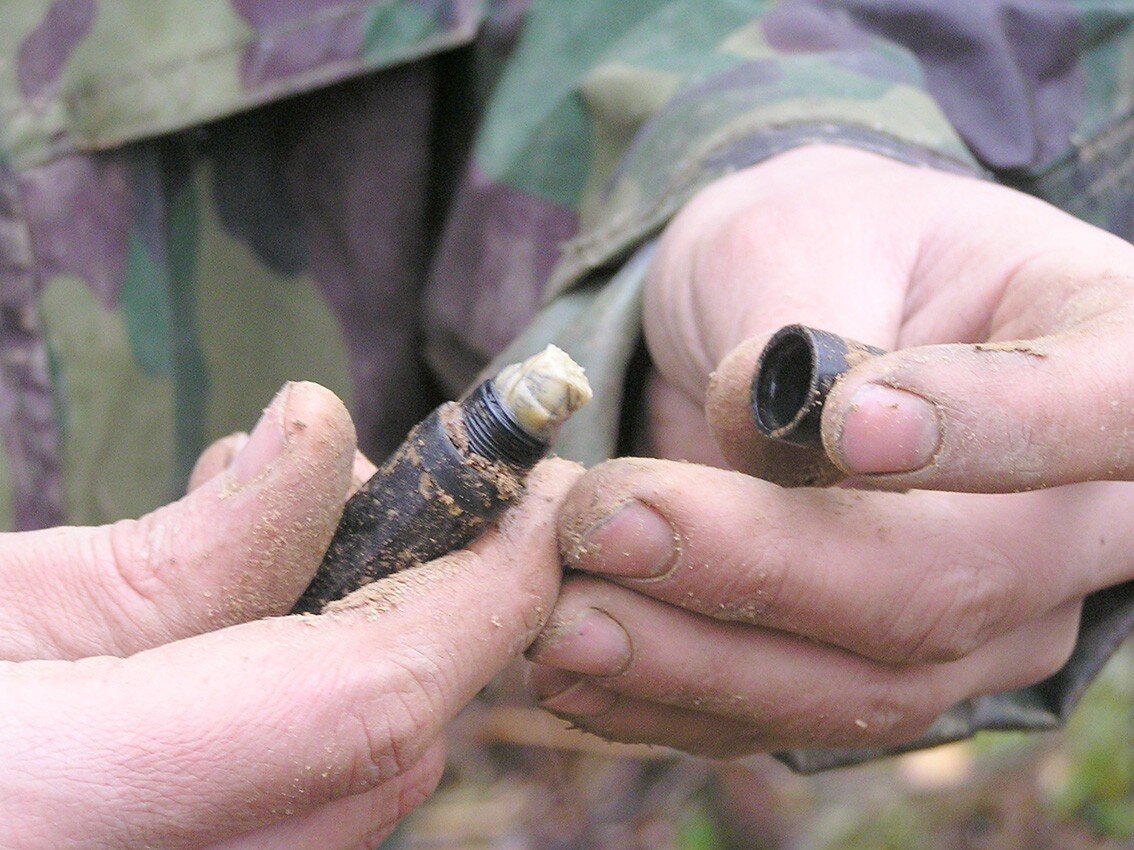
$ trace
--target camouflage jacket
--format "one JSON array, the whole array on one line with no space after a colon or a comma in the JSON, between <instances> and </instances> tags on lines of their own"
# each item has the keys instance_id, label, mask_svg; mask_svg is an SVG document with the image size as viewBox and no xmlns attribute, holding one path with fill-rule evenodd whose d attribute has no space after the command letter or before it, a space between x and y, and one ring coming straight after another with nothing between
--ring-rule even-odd
<instances>
[{"instance_id":1,"label":"camouflage jacket","mask_svg":"<svg viewBox=\"0 0 1134 850\"><path fill-rule=\"evenodd\" d=\"M591 463L615 451L626 370L638 346L638 299L646 257L639 252L692 193L721 175L802 143L827 140L1010 183L1123 236L1134 236L1134 0L559 0L280 0L0 0L0 528L101 522L142 512L179 494L192 460L210 439L247 426L285 378L317 379L352 401L364 449L380 456L440 394L452 395L511 343L510 356L554 338L586 364L602 400L571 426L563 452ZM983 727L1047 728L1058 723L1134 621L1134 591L1128 584L1090 599L1076 656L1053 680L1017 693L973 700L943 717L927 741L959 737ZM795 766L811 769L869 753L812 753L792 756Z\"/></svg>"}]
</instances>

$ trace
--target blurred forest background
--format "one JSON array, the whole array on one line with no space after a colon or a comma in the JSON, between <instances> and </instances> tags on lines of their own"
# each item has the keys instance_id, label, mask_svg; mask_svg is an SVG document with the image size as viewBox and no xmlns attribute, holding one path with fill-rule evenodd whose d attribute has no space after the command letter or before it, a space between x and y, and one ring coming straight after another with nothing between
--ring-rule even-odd
<instances>
[{"instance_id":1,"label":"blurred forest background","mask_svg":"<svg viewBox=\"0 0 1134 850\"><path fill-rule=\"evenodd\" d=\"M454 730L449 769L436 796L405 822L385 846L391 850L804 850L1124 850L1134 847L1134 640L1130 640L1091 687L1066 730L1041 734L983 733L973 740L863 766L801 778L767 756L723 766L653 748L605 744L517 701L518 687L501 686L463 714Z\"/></svg>"}]
</instances>

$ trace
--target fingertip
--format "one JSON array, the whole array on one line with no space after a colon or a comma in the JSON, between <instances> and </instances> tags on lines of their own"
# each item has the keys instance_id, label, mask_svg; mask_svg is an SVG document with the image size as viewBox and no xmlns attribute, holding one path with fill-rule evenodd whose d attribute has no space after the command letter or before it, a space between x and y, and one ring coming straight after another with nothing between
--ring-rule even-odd
<instances>
[{"instance_id":1,"label":"fingertip","mask_svg":"<svg viewBox=\"0 0 1134 850\"><path fill-rule=\"evenodd\" d=\"M767 444L757 430L751 411L751 388L754 370L760 355L771 335L761 334L744 341L729 353L710 376L706 397L705 410L710 429L727 460L734 469L751 474L762 468L766 464Z\"/></svg>"},{"instance_id":2,"label":"fingertip","mask_svg":"<svg viewBox=\"0 0 1134 850\"><path fill-rule=\"evenodd\" d=\"M1075 428L1057 413L1087 399L1079 408L1089 412L1080 422L1090 434L1094 411L1090 399L1096 385L1079 370L1074 373L1056 368L1058 348L1031 341L927 345L888 353L856 366L835 383L826 399L820 432L827 455L847 474L872 487L886 489L928 489L973 492L1012 492L1091 478L1095 470L1083 469L1083 460L1109 460L1094 439L1077 443L1091 448L1077 456Z\"/></svg>"},{"instance_id":3,"label":"fingertip","mask_svg":"<svg viewBox=\"0 0 1134 850\"><path fill-rule=\"evenodd\" d=\"M265 479L280 461L297 458L334 458L338 467L354 456L355 438L353 422L344 404L333 392L313 382L288 382L278 391L248 434L238 433L217 441L203 453L191 477L191 491L219 472L228 469L230 477L228 488L239 489Z\"/></svg>"},{"instance_id":4,"label":"fingertip","mask_svg":"<svg viewBox=\"0 0 1134 850\"><path fill-rule=\"evenodd\" d=\"M284 613L304 589L321 560L340 517L355 460L355 432L351 417L340 399L331 391L310 381L286 384L271 402L250 435L232 435L217 442L202 456L192 477L191 494L185 504L172 504L155 515L186 528L190 522L194 532L179 537L179 559L187 567L169 578L181 636L258 617Z\"/></svg>"},{"instance_id":5,"label":"fingertip","mask_svg":"<svg viewBox=\"0 0 1134 850\"><path fill-rule=\"evenodd\" d=\"M558 517L566 500L586 471L580 464L557 458L550 458L539 463L529 476L525 493L521 501L506 512L497 529L480 540L472 547L482 559L503 564L507 568L495 570L495 576L503 579L521 592L516 599L522 620L522 634L518 650L522 650L534 639L545 622L558 594L562 576L557 535Z\"/></svg>"},{"instance_id":6,"label":"fingertip","mask_svg":"<svg viewBox=\"0 0 1134 850\"><path fill-rule=\"evenodd\" d=\"M325 452L344 455L353 463L356 440L354 424L344 403L335 393L319 384L307 380L288 384L288 394L286 407L282 415L284 426L291 444L304 444L316 439Z\"/></svg>"},{"instance_id":7,"label":"fingertip","mask_svg":"<svg viewBox=\"0 0 1134 850\"><path fill-rule=\"evenodd\" d=\"M572 567L577 560L587 532L631 500L630 491L633 479L639 471L649 469L662 461L643 458L621 458L604 461L589 470L577 480L560 507L557 518L557 534L561 556L564 563Z\"/></svg>"},{"instance_id":8,"label":"fingertip","mask_svg":"<svg viewBox=\"0 0 1134 850\"><path fill-rule=\"evenodd\" d=\"M535 700L540 702L558 695L577 684L584 679L583 675L548 665L531 662L526 665L525 684L529 692Z\"/></svg>"},{"instance_id":9,"label":"fingertip","mask_svg":"<svg viewBox=\"0 0 1134 850\"><path fill-rule=\"evenodd\" d=\"M553 457L541 461L529 474L521 501L509 509L501 520L497 532L489 534L471 546L474 551L490 552L503 542L512 546L519 540L544 540L555 549L557 527L565 507L572 498L579 483L586 475L585 467L575 462ZM558 558L554 556L553 561L558 569Z\"/></svg>"},{"instance_id":10,"label":"fingertip","mask_svg":"<svg viewBox=\"0 0 1134 850\"><path fill-rule=\"evenodd\" d=\"M360 465L353 422L344 404L332 391L313 382L287 383L266 410L242 448L231 461L228 494L233 495L247 487L253 496L252 502L262 505L265 500L298 506L306 501L334 508L336 523L354 471ZM276 455L257 447L258 431L271 425L268 443L272 444L277 431L282 435L283 443Z\"/></svg>"}]
</instances>

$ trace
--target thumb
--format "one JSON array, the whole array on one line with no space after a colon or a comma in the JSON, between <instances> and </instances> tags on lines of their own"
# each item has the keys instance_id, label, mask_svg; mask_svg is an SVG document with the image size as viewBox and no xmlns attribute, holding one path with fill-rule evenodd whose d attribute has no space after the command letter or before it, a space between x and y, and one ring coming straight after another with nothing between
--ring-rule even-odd
<instances>
[{"instance_id":1,"label":"thumb","mask_svg":"<svg viewBox=\"0 0 1134 850\"><path fill-rule=\"evenodd\" d=\"M141 518L93 528L64 528L0 535L0 657L11 660L82 657L97 654L127 655L160 644L267 615L286 612L314 574L340 516L351 475L355 438L348 412L330 391L311 383L293 383L282 388L231 463L180 500Z\"/></svg>"},{"instance_id":2,"label":"thumb","mask_svg":"<svg viewBox=\"0 0 1134 850\"><path fill-rule=\"evenodd\" d=\"M1129 480L1134 478L1134 414L1134 365L1130 361L1134 333L1129 317L1113 313L1069 330L1031 340L918 347L886 355L860 365L834 385L823 412L822 435L828 456L847 473L884 487L983 492L1006 492L1035 489L1088 480Z\"/></svg>"}]
</instances>

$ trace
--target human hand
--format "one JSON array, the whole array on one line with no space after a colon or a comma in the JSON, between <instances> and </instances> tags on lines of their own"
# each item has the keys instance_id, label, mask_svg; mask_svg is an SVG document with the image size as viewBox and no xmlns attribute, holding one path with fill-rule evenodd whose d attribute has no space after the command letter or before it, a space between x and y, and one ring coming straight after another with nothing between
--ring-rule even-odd
<instances>
[{"instance_id":1,"label":"human hand","mask_svg":"<svg viewBox=\"0 0 1134 850\"><path fill-rule=\"evenodd\" d=\"M747 388L757 356L772 330L799 321L897 352L858 365L830 394L822 423L827 448L856 484L889 489L922 488L905 494L843 489L784 489L746 474L660 460L618 460L593 469L571 493L560 518L561 549L578 574L566 582L548 627L532 649L532 688L548 708L607 738L666 744L720 758L801 746L882 746L912 740L948 707L969 696L1010 690L1041 680L1063 666L1075 642L1081 601L1088 593L1134 578L1131 487L1134 372L1127 355L1134 344L1134 247L1023 195L988 183L900 164L850 149L815 147L789 153L716 182L692 201L667 229L653 261L645 301L645 332L655 371L647 388L650 449L659 456L723 463L712 437L735 469L791 484L797 450L764 440L750 423ZM928 491L990 491L1047 488L1010 495Z\"/></svg>"},{"instance_id":2,"label":"human hand","mask_svg":"<svg viewBox=\"0 0 1134 850\"><path fill-rule=\"evenodd\" d=\"M555 506L579 473L560 461L537 468L527 500L473 548L365 588L321 616L258 617L286 613L312 576L336 525L352 476L364 477L374 468L355 454L353 427L339 400L319 386L295 383L278 396L248 440L227 439L201 457L189 496L142 519L110 526L0 535L0 658L0 685L5 709L0 721L0 845L4 847L325 848L372 846L432 790L443 768L442 728L534 635L558 588L559 569L554 537Z\"/></svg>"}]
</instances>

